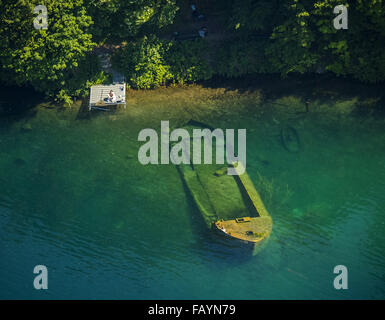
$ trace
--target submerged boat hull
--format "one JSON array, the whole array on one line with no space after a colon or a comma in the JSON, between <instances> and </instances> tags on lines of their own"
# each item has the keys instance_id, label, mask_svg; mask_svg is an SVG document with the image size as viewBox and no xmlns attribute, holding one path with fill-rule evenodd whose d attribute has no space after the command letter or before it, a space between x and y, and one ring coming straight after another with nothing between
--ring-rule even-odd
<instances>
[{"instance_id":1,"label":"submerged boat hull","mask_svg":"<svg viewBox=\"0 0 385 320\"><path fill-rule=\"evenodd\" d=\"M239 243L252 247L254 255L260 250L271 234L273 222L250 178L240 162L235 162L231 165L240 175L228 175L227 170L228 166L209 164L192 165L182 164L177 166L185 183L205 222L208 228L216 230L220 234Z\"/></svg>"}]
</instances>

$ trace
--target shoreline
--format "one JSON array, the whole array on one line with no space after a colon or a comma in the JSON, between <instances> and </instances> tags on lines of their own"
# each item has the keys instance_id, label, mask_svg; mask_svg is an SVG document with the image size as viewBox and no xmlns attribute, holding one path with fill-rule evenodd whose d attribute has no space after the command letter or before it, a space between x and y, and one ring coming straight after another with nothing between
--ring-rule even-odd
<instances>
[{"instance_id":1,"label":"shoreline","mask_svg":"<svg viewBox=\"0 0 385 320\"><path fill-rule=\"evenodd\" d=\"M211 79L192 84L178 84L163 86L152 89L137 89L127 88L126 99L127 109L139 103L152 103L158 99L162 100L166 98L173 99L175 104L182 103L191 95L194 99L194 105L196 105L196 99L202 100L206 99L219 99L228 95L246 96L258 95L258 103L270 104L289 96L295 97L298 103L302 104L305 111L307 101L309 101L310 111L315 108L313 104L328 100L342 101L350 99L356 99L356 105L360 114L385 116L385 94L383 90L383 84L367 84L353 79L336 77L330 74L314 74L292 75L284 79L274 73L265 75L251 75L238 78L231 78L216 76ZM42 108L55 110L60 112L67 110L76 111L83 114L88 114L87 107L89 96L79 98L69 107L63 106L45 98L39 93L28 87L1 86L0 92L4 94L10 91L12 96L13 92L27 91L17 103L13 102L7 107L7 100L0 105L0 119L29 117ZM289 106L294 109L298 109L298 106Z\"/></svg>"}]
</instances>

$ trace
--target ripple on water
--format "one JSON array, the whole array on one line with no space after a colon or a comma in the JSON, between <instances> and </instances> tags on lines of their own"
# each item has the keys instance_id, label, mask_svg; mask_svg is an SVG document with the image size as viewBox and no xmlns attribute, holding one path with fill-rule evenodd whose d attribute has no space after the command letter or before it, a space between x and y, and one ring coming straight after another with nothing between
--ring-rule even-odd
<instances>
[{"instance_id":1,"label":"ripple on water","mask_svg":"<svg viewBox=\"0 0 385 320\"><path fill-rule=\"evenodd\" d=\"M177 171L171 166L141 166L136 163L136 140L138 132L119 124L115 127L102 118L75 126L62 126L57 130L54 122L47 116L41 129L18 135L2 130L0 142L2 150L10 150L0 161L1 176L0 205L1 253L4 260L0 261L0 286L7 289L0 297L36 297L35 293L24 290L31 277L31 265L46 262L52 272L53 284L49 297L154 298L341 298L332 288L333 266L346 263L352 273L352 287L361 288L345 294L347 298L384 298L384 236L385 178L384 151L380 148L382 131L360 129L360 135L322 120L305 118L290 124L297 129L304 146L299 154L289 154L280 144L278 133L282 119L267 124L257 117L244 120L253 131L248 139L248 172L261 193L274 220L273 234L267 247L258 255L254 257L208 231L192 201L187 195Z\"/></svg>"}]
</instances>

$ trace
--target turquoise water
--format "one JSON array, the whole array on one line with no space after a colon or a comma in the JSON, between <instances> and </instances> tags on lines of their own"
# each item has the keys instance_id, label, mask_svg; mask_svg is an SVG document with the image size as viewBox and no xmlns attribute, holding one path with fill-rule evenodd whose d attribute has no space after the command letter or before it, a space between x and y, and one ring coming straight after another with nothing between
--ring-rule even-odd
<instances>
[{"instance_id":1,"label":"turquoise water","mask_svg":"<svg viewBox=\"0 0 385 320\"><path fill-rule=\"evenodd\" d=\"M160 128L160 119L173 121L174 114L161 111L148 122L138 120L144 112L151 113L151 108L142 108L140 100L131 110L111 116L102 114L79 120L75 111L58 112L44 109L31 118L0 123L0 299L6 299L230 299L385 299L385 293L385 142L384 119L336 114L331 116L315 109L308 114L282 112L267 105L257 111L246 108L236 118L213 112L208 119L214 127L247 129L247 170L260 193L274 221L273 234L267 247L256 257L230 246L208 230L173 165L143 166L138 163L137 154L140 144L136 141L139 131L145 127ZM301 148L298 153L290 153L282 147L279 130L286 125L294 126L300 138ZM40 264L47 266L49 274L49 289L37 291L33 287L33 267ZM349 290L335 290L333 268L342 263L349 271Z\"/></svg>"}]
</instances>

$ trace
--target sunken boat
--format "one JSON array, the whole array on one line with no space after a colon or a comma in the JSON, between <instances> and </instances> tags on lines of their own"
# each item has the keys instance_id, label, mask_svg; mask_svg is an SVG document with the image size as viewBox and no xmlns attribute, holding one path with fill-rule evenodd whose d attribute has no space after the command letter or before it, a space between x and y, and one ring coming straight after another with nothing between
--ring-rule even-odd
<instances>
[{"instance_id":1,"label":"sunken boat","mask_svg":"<svg viewBox=\"0 0 385 320\"><path fill-rule=\"evenodd\" d=\"M220 235L228 238L244 246L249 246L254 254L258 253L265 245L272 231L272 219L265 207L261 198L245 169L240 161L234 162L228 165L220 164L215 164L215 160L210 164L195 164L191 160L189 164L184 163L177 165L179 172L208 228ZM191 121L181 128L188 130L190 136L189 138L191 146L195 138L193 133L194 129L201 129L206 128L212 130L210 127L195 121ZM214 155L215 146L218 141L218 137L211 139L211 146L203 142L205 138L201 137L201 145L205 148L211 147ZM228 172L229 167L233 167L236 171L238 175L229 175Z\"/></svg>"}]
</instances>

